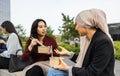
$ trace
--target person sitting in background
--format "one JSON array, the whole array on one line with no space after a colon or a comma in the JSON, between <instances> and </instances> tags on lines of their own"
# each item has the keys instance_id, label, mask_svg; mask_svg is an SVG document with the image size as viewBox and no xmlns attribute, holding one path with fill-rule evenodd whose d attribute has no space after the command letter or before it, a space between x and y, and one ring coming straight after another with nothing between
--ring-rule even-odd
<instances>
[{"instance_id":1,"label":"person sitting in background","mask_svg":"<svg viewBox=\"0 0 120 76\"><path fill-rule=\"evenodd\" d=\"M7 50L6 43L4 43L5 41L6 40L2 37L0 37L0 53L1 53L6 50Z\"/></svg>"},{"instance_id":2,"label":"person sitting in background","mask_svg":"<svg viewBox=\"0 0 120 76\"><path fill-rule=\"evenodd\" d=\"M115 65L114 52L113 41L109 33L109 32L106 20L106 16L104 12L102 10L98 9L88 9L90 10L85 10L79 13L76 18L75 21L76 25L76 29L78 32L80 36L80 52L77 58L75 66L71 67L66 64L61 58L59 66L55 67L49 69L48 74L47 76L115 76L114 73L114 63Z\"/></svg>"},{"instance_id":3,"label":"person sitting in background","mask_svg":"<svg viewBox=\"0 0 120 76\"><path fill-rule=\"evenodd\" d=\"M18 54L22 54L22 48L22 43L17 33L13 24L11 24L13 23L9 21L5 21L1 24L1 28L3 33L8 35L8 39L7 42L6 42L2 40L2 43L6 44L7 50L6 50L1 53L0 54L0 69L8 69L9 67L9 65L10 55L13 54L15 55L17 50L20 50L21 48L21 51L18 52Z\"/></svg>"}]
</instances>

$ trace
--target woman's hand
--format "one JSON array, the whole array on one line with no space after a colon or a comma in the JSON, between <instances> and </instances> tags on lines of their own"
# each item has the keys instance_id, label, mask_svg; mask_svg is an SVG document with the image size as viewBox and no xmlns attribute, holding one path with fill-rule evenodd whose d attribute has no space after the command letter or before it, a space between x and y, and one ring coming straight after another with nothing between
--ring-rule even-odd
<instances>
[{"instance_id":1,"label":"woman's hand","mask_svg":"<svg viewBox=\"0 0 120 76\"><path fill-rule=\"evenodd\" d=\"M57 54L64 55L70 55L70 52L68 50L61 46L58 47L62 49L61 50L60 52L57 48L55 51Z\"/></svg>"},{"instance_id":2,"label":"woman's hand","mask_svg":"<svg viewBox=\"0 0 120 76\"><path fill-rule=\"evenodd\" d=\"M6 42L4 40L0 39L0 43L6 44Z\"/></svg>"},{"instance_id":3,"label":"woman's hand","mask_svg":"<svg viewBox=\"0 0 120 76\"><path fill-rule=\"evenodd\" d=\"M60 58L60 64L57 66L52 68L55 68L59 70L68 70L69 68L69 66L64 62L62 58Z\"/></svg>"},{"instance_id":4,"label":"woman's hand","mask_svg":"<svg viewBox=\"0 0 120 76\"><path fill-rule=\"evenodd\" d=\"M33 47L34 46L40 43L38 39L34 38L32 38L31 41L30 45L28 47L29 51L31 51Z\"/></svg>"}]
</instances>

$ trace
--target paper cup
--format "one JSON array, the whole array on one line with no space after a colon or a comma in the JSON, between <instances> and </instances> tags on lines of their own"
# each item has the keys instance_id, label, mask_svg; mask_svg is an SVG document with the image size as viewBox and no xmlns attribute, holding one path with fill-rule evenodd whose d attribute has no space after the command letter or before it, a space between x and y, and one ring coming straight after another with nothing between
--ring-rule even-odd
<instances>
[{"instance_id":1,"label":"paper cup","mask_svg":"<svg viewBox=\"0 0 120 76\"><path fill-rule=\"evenodd\" d=\"M60 61L59 58L61 57L50 57L50 66L55 68L56 67L59 65Z\"/></svg>"}]
</instances>

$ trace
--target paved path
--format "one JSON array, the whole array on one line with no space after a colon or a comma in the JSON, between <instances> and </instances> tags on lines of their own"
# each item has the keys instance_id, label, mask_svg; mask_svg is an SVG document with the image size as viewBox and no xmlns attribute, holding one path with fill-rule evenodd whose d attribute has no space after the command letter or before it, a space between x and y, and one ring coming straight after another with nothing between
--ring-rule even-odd
<instances>
[{"instance_id":1,"label":"paved path","mask_svg":"<svg viewBox=\"0 0 120 76\"><path fill-rule=\"evenodd\" d=\"M120 76L120 60L116 60L115 63L115 76Z\"/></svg>"}]
</instances>

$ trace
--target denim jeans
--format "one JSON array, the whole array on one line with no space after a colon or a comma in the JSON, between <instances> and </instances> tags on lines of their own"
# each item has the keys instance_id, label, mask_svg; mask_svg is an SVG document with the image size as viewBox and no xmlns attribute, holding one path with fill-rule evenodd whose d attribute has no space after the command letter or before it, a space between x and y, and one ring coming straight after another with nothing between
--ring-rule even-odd
<instances>
[{"instance_id":1,"label":"denim jeans","mask_svg":"<svg viewBox=\"0 0 120 76\"><path fill-rule=\"evenodd\" d=\"M54 68L50 68L48 71L48 72L47 76L68 76L68 71L64 71L55 69Z\"/></svg>"}]
</instances>

